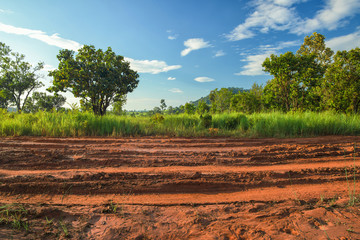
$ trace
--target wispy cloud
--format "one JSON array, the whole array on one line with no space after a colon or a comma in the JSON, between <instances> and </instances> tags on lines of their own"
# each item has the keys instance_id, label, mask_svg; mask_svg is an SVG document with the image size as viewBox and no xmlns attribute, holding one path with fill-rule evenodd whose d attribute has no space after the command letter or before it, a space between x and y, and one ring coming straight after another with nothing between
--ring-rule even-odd
<instances>
[{"instance_id":1,"label":"wispy cloud","mask_svg":"<svg viewBox=\"0 0 360 240\"><path fill-rule=\"evenodd\" d=\"M211 82L215 81L215 79L207 77L198 77L194 79L195 81L203 83L206 82Z\"/></svg>"},{"instance_id":2,"label":"wispy cloud","mask_svg":"<svg viewBox=\"0 0 360 240\"><path fill-rule=\"evenodd\" d=\"M360 46L360 27L359 27L356 32L346 35L333 38L327 41L326 40L326 45L332 49L332 50L337 51L346 50L350 50Z\"/></svg>"},{"instance_id":3,"label":"wispy cloud","mask_svg":"<svg viewBox=\"0 0 360 240\"><path fill-rule=\"evenodd\" d=\"M228 34L226 36L227 39L231 41L236 41L248 38L252 38L256 35L255 30L258 30L263 33L267 33L270 29L279 30L285 30L290 28L297 20L299 18L294 8L291 8L292 5L300 1L301 0L257 0L252 2L255 6L255 10L251 14L245 21L244 23L240 24Z\"/></svg>"},{"instance_id":4,"label":"wispy cloud","mask_svg":"<svg viewBox=\"0 0 360 240\"><path fill-rule=\"evenodd\" d=\"M270 53L263 53L265 54L250 55L246 57L243 61L247 62L247 63L243 68L243 70L237 73L234 74L236 75L245 75L250 76L265 75L265 74L262 69L262 64L266 58L270 56Z\"/></svg>"},{"instance_id":5,"label":"wispy cloud","mask_svg":"<svg viewBox=\"0 0 360 240\"><path fill-rule=\"evenodd\" d=\"M177 88L173 88L169 90L170 92L177 93L183 93L183 91Z\"/></svg>"},{"instance_id":6,"label":"wispy cloud","mask_svg":"<svg viewBox=\"0 0 360 240\"><path fill-rule=\"evenodd\" d=\"M255 76L260 75L267 75L265 74L267 73L263 72L262 64L266 58L267 57L268 57L272 54L277 54L278 51L284 49L291 47L300 45L301 43L298 41L288 41L284 42L280 42L275 45L262 45L257 48L257 50L260 53L248 55L241 61L246 62L245 66L242 67L243 70L234 74L237 75Z\"/></svg>"},{"instance_id":7,"label":"wispy cloud","mask_svg":"<svg viewBox=\"0 0 360 240\"><path fill-rule=\"evenodd\" d=\"M173 40L177 39L178 35L179 34L173 34L175 33L171 30L170 30L165 31L169 34L168 38L169 40Z\"/></svg>"},{"instance_id":8,"label":"wispy cloud","mask_svg":"<svg viewBox=\"0 0 360 240\"><path fill-rule=\"evenodd\" d=\"M350 17L354 15L359 12L360 8L360 0L327 0L325 5L323 9L319 10L316 14L314 18L309 18L299 22L297 27L292 30L293 33L299 34L304 34L312 32L319 29L323 29L332 30L336 29L341 26L345 23L344 21L346 17Z\"/></svg>"},{"instance_id":9,"label":"wispy cloud","mask_svg":"<svg viewBox=\"0 0 360 240\"><path fill-rule=\"evenodd\" d=\"M222 50L220 50L216 52L214 56L216 59L216 57L220 57L226 55L224 51Z\"/></svg>"},{"instance_id":10,"label":"wispy cloud","mask_svg":"<svg viewBox=\"0 0 360 240\"><path fill-rule=\"evenodd\" d=\"M299 40L295 40L297 41L285 41L277 43L277 45L260 45L258 48L259 51L264 52L275 52L279 50L287 48L296 46L300 46L301 45L301 41Z\"/></svg>"},{"instance_id":11,"label":"wispy cloud","mask_svg":"<svg viewBox=\"0 0 360 240\"><path fill-rule=\"evenodd\" d=\"M167 72L169 71L178 69L182 67L181 65L170 65L169 67L165 61L153 60L137 60L130 58L125 58L126 61L130 62L130 64L131 68L140 73L145 73L158 74L162 72Z\"/></svg>"},{"instance_id":12,"label":"wispy cloud","mask_svg":"<svg viewBox=\"0 0 360 240\"><path fill-rule=\"evenodd\" d=\"M14 12L10 10L0 9L0 14L13 14Z\"/></svg>"},{"instance_id":13,"label":"wispy cloud","mask_svg":"<svg viewBox=\"0 0 360 240\"><path fill-rule=\"evenodd\" d=\"M189 39L184 42L184 46L187 48L185 49L181 52L181 56L185 56L189 54L191 51L198 50L203 48L207 48L212 46L211 45L209 42L205 42L202 38L191 38L193 39Z\"/></svg>"},{"instance_id":14,"label":"wispy cloud","mask_svg":"<svg viewBox=\"0 0 360 240\"><path fill-rule=\"evenodd\" d=\"M315 16L311 18L302 19L299 15L294 5L305 1L307 0L254 0L251 2L254 9L244 22L240 24L228 34L224 36L231 41L236 41L253 37L259 33L266 33L271 30L286 31L298 35L307 34L320 29L334 30L346 23L345 19L359 13L360 7L360 0L325 0L325 3L322 9L316 12Z\"/></svg>"},{"instance_id":15,"label":"wispy cloud","mask_svg":"<svg viewBox=\"0 0 360 240\"><path fill-rule=\"evenodd\" d=\"M177 79L174 77L168 77L168 80L172 80L170 81L175 80Z\"/></svg>"},{"instance_id":16,"label":"wispy cloud","mask_svg":"<svg viewBox=\"0 0 360 240\"><path fill-rule=\"evenodd\" d=\"M31 38L39 40L49 45L55 46L60 48L73 50L76 51L83 46L79 43L78 42L63 38L62 38L56 33L52 35L48 35L44 32L40 30L36 30L24 28L17 27L10 25L0 23L0 31L3 32L11 34L22 35L27 36Z\"/></svg>"}]
</instances>

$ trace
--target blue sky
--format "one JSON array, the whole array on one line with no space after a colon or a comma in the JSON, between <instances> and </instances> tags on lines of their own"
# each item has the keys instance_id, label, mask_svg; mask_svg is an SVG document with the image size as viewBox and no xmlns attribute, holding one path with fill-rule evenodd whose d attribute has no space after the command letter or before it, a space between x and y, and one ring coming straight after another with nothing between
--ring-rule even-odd
<instances>
[{"instance_id":1,"label":"blue sky","mask_svg":"<svg viewBox=\"0 0 360 240\"><path fill-rule=\"evenodd\" d=\"M261 64L265 58L271 54L279 54L289 51L297 51L306 36L318 31L326 37L327 45L334 50L347 50L360 46L360 0L255 0L249 1L239 0L55 0L0 0L0 41L11 47L13 51L25 54L27 61L34 64L40 61L45 63L43 82L48 87L52 80L46 76L46 71L56 68L58 64L56 57L60 49L64 48L76 50L84 44L93 45L97 48L105 49L109 46L119 55L123 56L140 75L139 87L129 94L125 108L129 110L151 109L160 105L160 99L165 99L168 106L178 106L206 95L215 88L230 87L250 88L253 83L264 84L272 77L262 71ZM71 103L78 101L70 95L66 93L67 101Z\"/></svg>"}]
</instances>

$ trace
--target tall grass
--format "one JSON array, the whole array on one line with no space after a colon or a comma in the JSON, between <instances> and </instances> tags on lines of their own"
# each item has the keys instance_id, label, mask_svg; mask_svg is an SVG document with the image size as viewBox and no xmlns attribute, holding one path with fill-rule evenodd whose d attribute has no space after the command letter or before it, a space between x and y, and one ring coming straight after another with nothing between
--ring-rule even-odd
<instances>
[{"instance_id":1,"label":"tall grass","mask_svg":"<svg viewBox=\"0 0 360 240\"><path fill-rule=\"evenodd\" d=\"M115 136L119 137L128 136L168 136L199 137L214 136L214 131L209 131L209 126L205 126L198 115L189 115L185 114L175 115L168 115L157 117L138 117L107 115L105 116L97 116L91 113L75 111L66 113L62 112L40 112L33 114L24 114L10 113L3 111L0 114L0 136L38 136L61 137L100 136ZM360 115L348 115L329 112L317 113L312 112L298 113L286 113L273 112L271 113L257 113L246 115L239 113L231 113L217 114L212 116L210 128L217 129L215 135L223 136L244 137L302 137L326 135L360 135Z\"/></svg>"}]
</instances>

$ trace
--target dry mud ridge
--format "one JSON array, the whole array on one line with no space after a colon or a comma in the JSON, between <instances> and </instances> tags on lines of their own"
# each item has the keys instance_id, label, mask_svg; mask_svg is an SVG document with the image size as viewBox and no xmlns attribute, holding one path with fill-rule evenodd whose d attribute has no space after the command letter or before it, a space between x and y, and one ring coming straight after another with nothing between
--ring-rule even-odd
<instances>
[{"instance_id":1,"label":"dry mud ridge","mask_svg":"<svg viewBox=\"0 0 360 240\"><path fill-rule=\"evenodd\" d=\"M328 136L314 138L280 139L187 138L54 138L32 137L0 138L0 239L211 239L360 239L360 167L360 137Z\"/></svg>"}]
</instances>

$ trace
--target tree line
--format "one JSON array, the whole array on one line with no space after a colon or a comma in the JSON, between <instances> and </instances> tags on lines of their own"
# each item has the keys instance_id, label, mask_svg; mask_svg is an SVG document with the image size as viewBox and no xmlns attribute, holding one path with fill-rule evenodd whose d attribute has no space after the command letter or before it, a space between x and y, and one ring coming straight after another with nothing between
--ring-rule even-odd
<instances>
[{"instance_id":1,"label":"tree line","mask_svg":"<svg viewBox=\"0 0 360 240\"><path fill-rule=\"evenodd\" d=\"M296 53L288 52L278 55L273 54L262 63L263 70L274 77L263 86L255 84L248 90L233 91L233 89L224 88L212 90L208 97L209 103L204 100L199 101L196 105L191 102L177 107L167 106L163 98L159 106L148 112L149 115L160 113L174 114L181 113L193 114L197 113L201 115L207 113L213 114L227 112L239 112L250 113L275 110L283 112L296 111L321 111L330 110L347 113L358 113L360 109L360 49L357 47L348 51L339 51L335 54L330 48L326 47L324 36L315 32L310 36L306 36L303 43ZM106 114L108 107L112 106L114 113L121 114L127 93L132 92L138 85L139 81L137 72L131 69L129 63L125 61L123 56L116 55L110 47L105 51L98 49L91 45L85 45L76 53L68 49L61 50L57 56L59 64L57 69L49 72L49 76L53 78L52 85L46 89L54 95L34 91L44 85L40 80L39 72L45 64L39 63L34 67L24 60L25 56L21 54L12 52L4 43L0 43L0 108L16 107L19 112L35 112L40 110L47 111L53 109L60 110L66 99L58 93L70 91L75 97L80 98L80 108L85 111L93 111L97 116Z\"/></svg>"},{"instance_id":2,"label":"tree line","mask_svg":"<svg viewBox=\"0 0 360 240\"><path fill-rule=\"evenodd\" d=\"M250 113L266 111L279 111L283 112L296 111L317 111L317 112L329 110L346 113L359 113L360 109L360 49L357 47L348 51L339 51L335 54L329 47L326 47L324 36L316 32L309 36L305 37L304 42L296 53L288 52L278 55L273 54L264 61L262 65L264 71L274 77L266 83L265 86L254 84L251 89L235 93L227 88L216 89L210 92L209 98L210 102L208 106L203 100L196 106L190 102L181 107L183 112L191 114L196 112L200 114L208 113L239 112Z\"/></svg>"}]
</instances>

